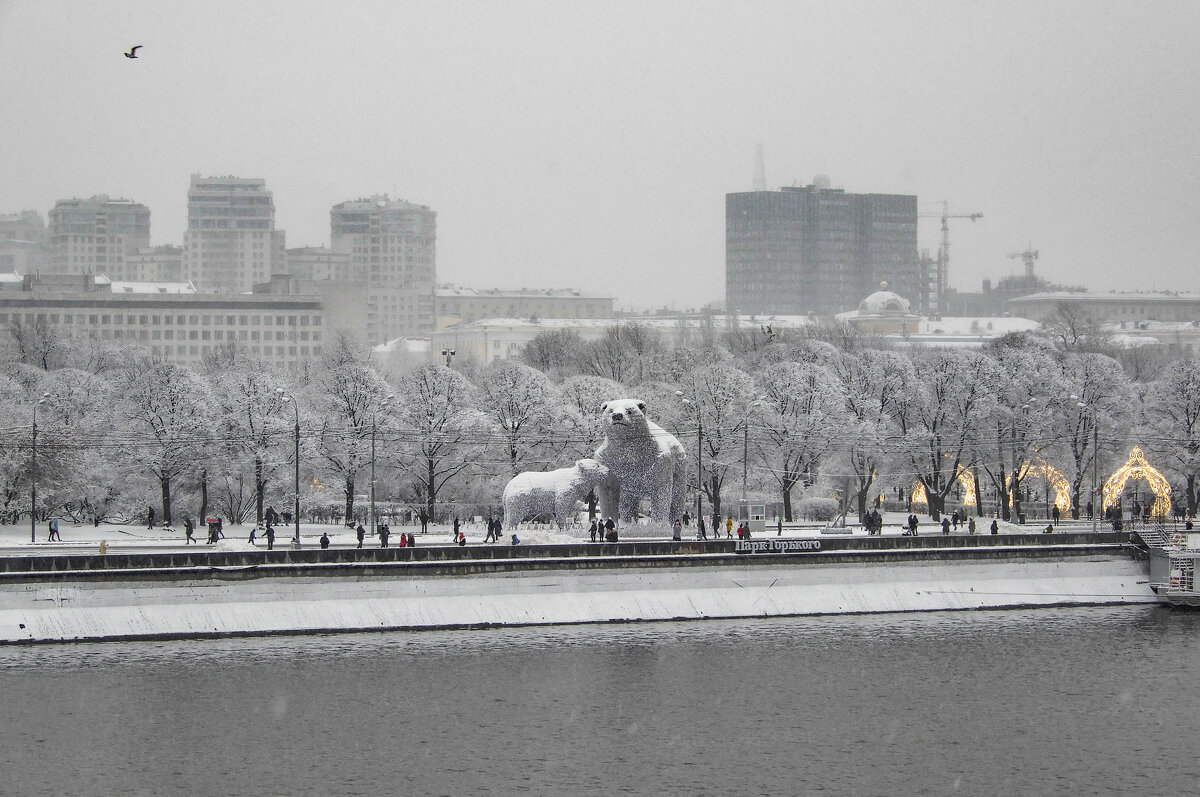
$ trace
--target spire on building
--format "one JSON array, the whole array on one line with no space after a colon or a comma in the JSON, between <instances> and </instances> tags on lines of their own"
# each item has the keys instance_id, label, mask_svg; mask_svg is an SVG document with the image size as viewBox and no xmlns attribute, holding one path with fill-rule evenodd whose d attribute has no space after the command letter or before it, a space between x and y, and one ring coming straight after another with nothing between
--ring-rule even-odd
<instances>
[{"instance_id":1,"label":"spire on building","mask_svg":"<svg viewBox=\"0 0 1200 797\"><path fill-rule=\"evenodd\" d=\"M764 152L764 146L761 142L756 145L756 153L755 168L753 182L753 190L759 192L767 190L767 185L765 173Z\"/></svg>"}]
</instances>

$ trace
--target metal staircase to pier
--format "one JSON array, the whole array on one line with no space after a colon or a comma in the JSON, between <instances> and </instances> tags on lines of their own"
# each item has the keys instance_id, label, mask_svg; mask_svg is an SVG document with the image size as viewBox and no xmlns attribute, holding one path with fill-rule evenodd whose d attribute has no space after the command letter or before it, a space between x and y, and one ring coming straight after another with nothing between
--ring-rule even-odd
<instances>
[{"instance_id":1,"label":"metal staircase to pier","mask_svg":"<svg viewBox=\"0 0 1200 797\"><path fill-rule=\"evenodd\" d=\"M1165 549L1174 547L1174 544L1166 531L1164 526L1160 525L1151 526L1147 525L1133 531L1135 532L1147 546Z\"/></svg>"}]
</instances>

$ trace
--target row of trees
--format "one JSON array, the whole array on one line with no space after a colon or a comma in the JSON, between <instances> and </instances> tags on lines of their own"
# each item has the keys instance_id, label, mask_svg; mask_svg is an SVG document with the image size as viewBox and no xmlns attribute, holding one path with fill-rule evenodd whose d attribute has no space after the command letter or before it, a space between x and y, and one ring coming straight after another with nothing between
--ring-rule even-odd
<instances>
[{"instance_id":1,"label":"row of trees","mask_svg":"<svg viewBox=\"0 0 1200 797\"><path fill-rule=\"evenodd\" d=\"M633 395L647 402L650 417L682 440L690 455L689 491L699 488L712 513L726 512L731 491L779 502L788 521L801 495L839 495L861 515L875 495L921 484L935 519L948 507L961 468L1010 515L1009 494L1020 496L1021 462L1042 458L1068 475L1076 512L1086 499L1093 462L1110 471L1136 442L1179 487L1194 513L1200 456L1200 372L1195 361L1172 362L1147 380L1134 379L1106 353L1070 350L1033 336L1009 336L983 349L889 348L851 331L791 334L746 325L721 334L702 330L666 341L642 328L615 327L593 344L563 332L540 336L525 351L526 362L423 364L378 361L347 337L336 338L322 360L299 372L274 372L231 341L194 370L136 352L54 361L28 339L0 372L0 401L9 419L0 457L0 508L12 519L29 512L33 419L37 418L38 516L62 515L93 522L132 520L153 504L169 522L180 513L219 513L232 521L262 520L266 506L292 504L293 424L299 417L303 507L354 518L376 472L379 500L437 518L494 511L505 481L518 471L552 469L591 454L604 437L598 406L608 399Z\"/></svg>"}]
</instances>

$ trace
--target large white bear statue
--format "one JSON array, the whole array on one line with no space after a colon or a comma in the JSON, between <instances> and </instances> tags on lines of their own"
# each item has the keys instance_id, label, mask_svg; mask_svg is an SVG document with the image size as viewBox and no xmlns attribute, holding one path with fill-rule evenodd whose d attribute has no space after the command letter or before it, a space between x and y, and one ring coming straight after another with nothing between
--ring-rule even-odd
<instances>
[{"instance_id":1,"label":"large white bear statue","mask_svg":"<svg viewBox=\"0 0 1200 797\"><path fill-rule=\"evenodd\" d=\"M617 399L605 403L600 407L608 422L606 439L596 451L594 458L609 469L611 479L599 489L602 516L619 518L623 522L631 521L641 499L648 496L651 503L651 521L655 524L665 524L683 516L684 494L687 473L686 454L679 440L646 417L646 403L637 399Z\"/></svg>"},{"instance_id":2,"label":"large white bear statue","mask_svg":"<svg viewBox=\"0 0 1200 797\"><path fill-rule=\"evenodd\" d=\"M506 486L503 495L504 516L503 523L506 528L513 529L517 523L541 514L552 514L561 531L564 527L577 501L584 499L593 488L598 489L609 480L609 470L594 459L579 459L574 466L546 472L523 472L513 477Z\"/></svg>"}]
</instances>

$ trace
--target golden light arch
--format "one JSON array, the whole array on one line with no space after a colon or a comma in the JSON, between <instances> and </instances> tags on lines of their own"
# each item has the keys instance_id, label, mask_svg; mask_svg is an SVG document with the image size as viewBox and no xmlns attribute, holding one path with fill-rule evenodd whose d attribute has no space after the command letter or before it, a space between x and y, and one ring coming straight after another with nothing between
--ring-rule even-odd
<instances>
[{"instance_id":1,"label":"golden light arch","mask_svg":"<svg viewBox=\"0 0 1200 797\"><path fill-rule=\"evenodd\" d=\"M1147 462L1139 446L1134 446L1126 463L1115 471L1105 482L1102 489L1102 508L1107 509L1116 504L1119 499L1127 481L1131 479L1147 481L1155 497L1155 501L1151 509L1152 515L1159 518L1165 518L1171 510L1171 488L1167 479Z\"/></svg>"},{"instance_id":2,"label":"golden light arch","mask_svg":"<svg viewBox=\"0 0 1200 797\"><path fill-rule=\"evenodd\" d=\"M1044 478L1055 491L1054 505L1058 508L1061 515L1067 515L1071 508L1071 487L1069 482L1061 472L1052 466L1042 461L1036 464L1026 461L1021 464L1018 481L1023 481L1028 478ZM1010 488L1009 495L1011 501L1012 493Z\"/></svg>"},{"instance_id":3,"label":"golden light arch","mask_svg":"<svg viewBox=\"0 0 1200 797\"><path fill-rule=\"evenodd\" d=\"M971 471L960 464L955 477L963 489L963 497L961 503L966 506L977 506L978 502L974 478ZM928 504L927 496L923 481L917 480L912 489L912 504Z\"/></svg>"}]
</instances>

